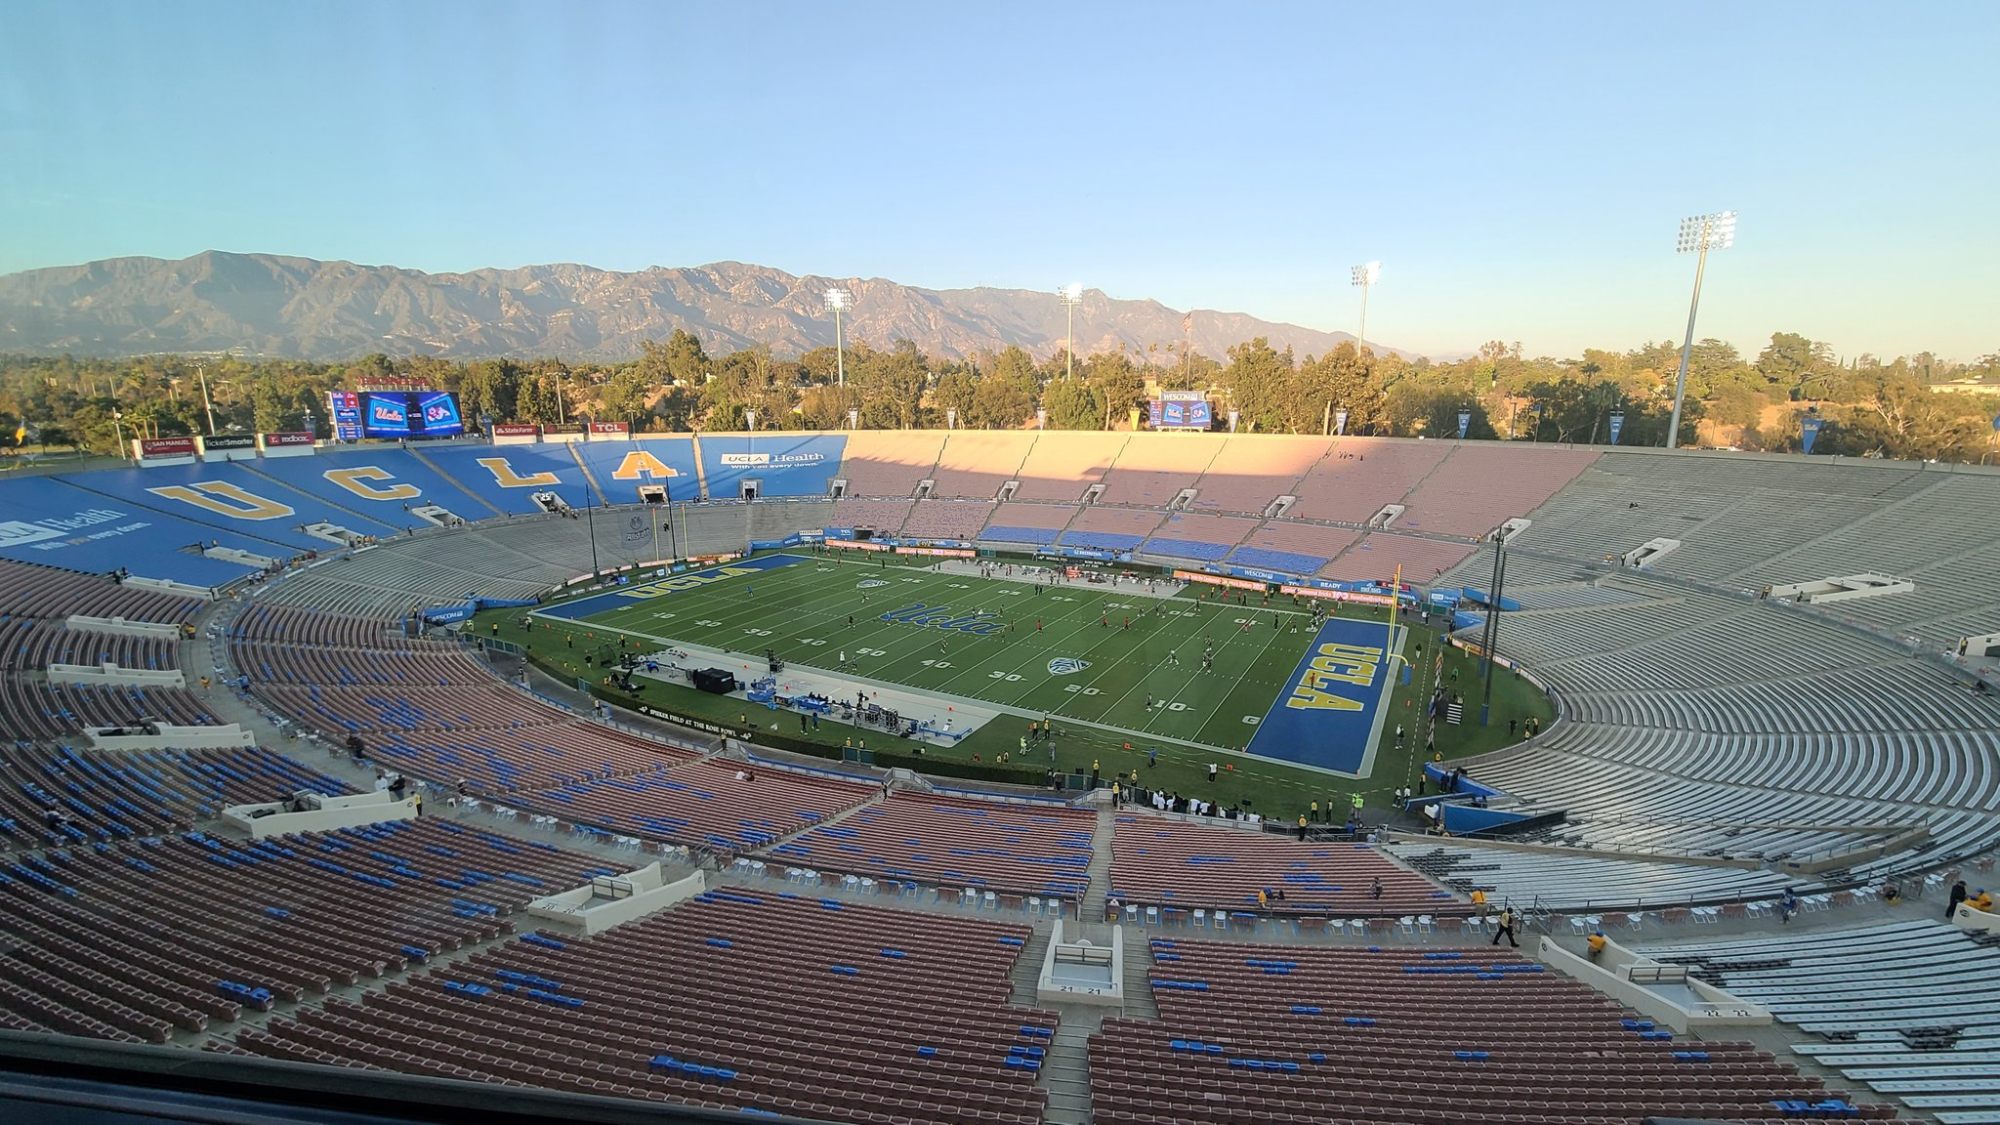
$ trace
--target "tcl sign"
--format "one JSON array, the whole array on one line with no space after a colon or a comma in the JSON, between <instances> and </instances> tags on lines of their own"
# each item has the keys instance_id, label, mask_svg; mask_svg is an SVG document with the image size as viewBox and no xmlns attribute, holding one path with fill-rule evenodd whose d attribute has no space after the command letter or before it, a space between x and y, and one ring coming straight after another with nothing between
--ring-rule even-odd
<instances>
[{"instance_id":1,"label":"tcl sign","mask_svg":"<svg viewBox=\"0 0 2000 1125\"><path fill-rule=\"evenodd\" d=\"M589 432L600 434L622 434L628 432L629 428L626 423L618 422L591 422L589 428Z\"/></svg>"}]
</instances>

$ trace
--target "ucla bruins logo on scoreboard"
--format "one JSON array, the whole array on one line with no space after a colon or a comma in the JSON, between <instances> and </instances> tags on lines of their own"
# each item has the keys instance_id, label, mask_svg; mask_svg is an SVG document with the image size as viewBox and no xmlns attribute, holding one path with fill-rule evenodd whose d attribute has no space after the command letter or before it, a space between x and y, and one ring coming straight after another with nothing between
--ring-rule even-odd
<instances>
[{"instance_id":1,"label":"ucla bruins logo on scoreboard","mask_svg":"<svg viewBox=\"0 0 2000 1125\"><path fill-rule=\"evenodd\" d=\"M1087 669L1091 666L1089 662L1074 658L1064 657L1052 658L1048 663L1047 668L1049 674L1059 676L1072 675Z\"/></svg>"}]
</instances>

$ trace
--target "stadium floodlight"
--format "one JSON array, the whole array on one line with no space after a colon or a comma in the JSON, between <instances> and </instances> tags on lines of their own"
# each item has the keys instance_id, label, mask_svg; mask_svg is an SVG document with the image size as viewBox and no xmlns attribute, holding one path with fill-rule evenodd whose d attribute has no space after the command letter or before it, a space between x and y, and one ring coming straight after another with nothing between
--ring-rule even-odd
<instances>
[{"instance_id":1,"label":"stadium floodlight","mask_svg":"<svg viewBox=\"0 0 2000 1125\"><path fill-rule=\"evenodd\" d=\"M1726 249L1732 247L1738 215L1734 210L1687 217L1681 221L1677 253L1697 253L1697 269L1683 349L1678 368L1672 414L1665 447L1672 449L1677 447L1684 395L1706 256L1710 249Z\"/></svg>"},{"instance_id":2,"label":"stadium floodlight","mask_svg":"<svg viewBox=\"0 0 2000 1125\"><path fill-rule=\"evenodd\" d=\"M1382 263L1378 260L1351 267L1351 284L1363 290L1359 336L1357 336L1357 353L1365 348L1365 334L1368 292L1379 278Z\"/></svg>"},{"instance_id":3,"label":"stadium floodlight","mask_svg":"<svg viewBox=\"0 0 2000 1125\"><path fill-rule=\"evenodd\" d=\"M1057 292L1058 297L1066 307L1068 315L1065 349L1066 353L1066 379L1073 375L1074 342L1074 320L1075 310L1082 300L1084 288L1080 282L1073 282L1060 288Z\"/></svg>"},{"instance_id":4,"label":"stadium floodlight","mask_svg":"<svg viewBox=\"0 0 2000 1125\"><path fill-rule=\"evenodd\" d=\"M824 306L833 313L836 323L837 386L844 389L844 355L842 335L842 312L852 306L853 297L850 291L838 287L826 290L824 294Z\"/></svg>"}]
</instances>

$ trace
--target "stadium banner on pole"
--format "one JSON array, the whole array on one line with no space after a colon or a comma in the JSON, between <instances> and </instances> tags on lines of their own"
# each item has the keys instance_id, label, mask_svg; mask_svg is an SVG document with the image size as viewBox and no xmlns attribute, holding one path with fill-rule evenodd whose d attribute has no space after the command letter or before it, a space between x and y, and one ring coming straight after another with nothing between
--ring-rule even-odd
<instances>
[{"instance_id":1,"label":"stadium banner on pole","mask_svg":"<svg viewBox=\"0 0 2000 1125\"><path fill-rule=\"evenodd\" d=\"M1802 450L1804 454L1810 455L1824 424L1824 420L1816 415L1808 415L1802 419Z\"/></svg>"},{"instance_id":2,"label":"stadium banner on pole","mask_svg":"<svg viewBox=\"0 0 2000 1125\"><path fill-rule=\"evenodd\" d=\"M1335 430L1336 436L1344 436L1345 427L1349 417L1349 411L1342 409L1335 412Z\"/></svg>"},{"instance_id":3,"label":"stadium banner on pole","mask_svg":"<svg viewBox=\"0 0 2000 1125\"><path fill-rule=\"evenodd\" d=\"M1624 421L1624 416L1622 412L1615 412L1610 415L1609 422L1609 432L1610 444L1614 446L1619 445Z\"/></svg>"},{"instance_id":4,"label":"stadium banner on pole","mask_svg":"<svg viewBox=\"0 0 2000 1125\"><path fill-rule=\"evenodd\" d=\"M1466 436L1469 429L1469 424L1472 416L1469 411L1461 411L1458 415L1458 438L1462 441Z\"/></svg>"},{"instance_id":5,"label":"stadium banner on pole","mask_svg":"<svg viewBox=\"0 0 2000 1125\"><path fill-rule=\"evenodd\" d=\"M1390 628L1386 623L1335 618L1322 625L1311 648L1301 657L1285 691L1260 721L1246 751L1250 753L1359 777L1368 775L1373 765L1377 735L1390 685Z\"/></svg>"}]
</instances>

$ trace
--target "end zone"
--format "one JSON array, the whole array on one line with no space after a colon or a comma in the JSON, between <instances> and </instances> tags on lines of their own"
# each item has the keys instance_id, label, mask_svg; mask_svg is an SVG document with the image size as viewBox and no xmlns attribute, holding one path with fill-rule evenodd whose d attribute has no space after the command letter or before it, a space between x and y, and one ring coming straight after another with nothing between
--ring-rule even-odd
<instances>
[{"instance_id":1,"label":"end zone","mask_svg":"<svg viewBox=\"0 0 2000 1125\"><path fill-rule=\"evenodd\" d=\"M1372 771L1392 683L1390 654L1399 651L1406 629L1396 626L1393 638L1386 623L1334 618L1326 623L1296 667L1284 694L1275 700L1248 747L1248 753L1359 778L1367 777Z\"/></svg>"},{"instance_id":2,"label":"end zone","mask_svg":"<svg viewBox=\"0 0 2000 1125\"><path fill-rule=\"evenodd\" d=\"M630 605L635 602L708 585L719 581L806 562L804 558L791 555L770 555L742 559L697 571L682 573L654 581L634 584L536 610L532 615L575 621Z\"/></svg>"}]
</instances>

